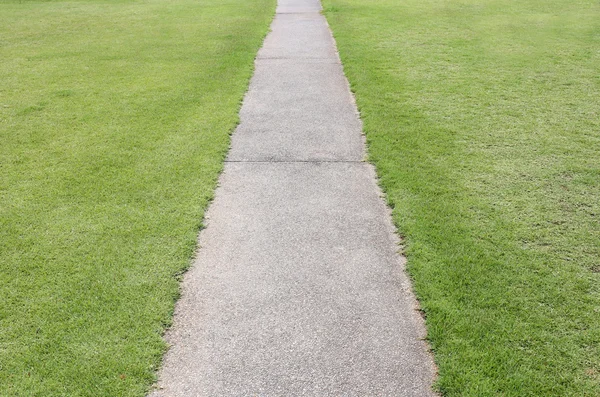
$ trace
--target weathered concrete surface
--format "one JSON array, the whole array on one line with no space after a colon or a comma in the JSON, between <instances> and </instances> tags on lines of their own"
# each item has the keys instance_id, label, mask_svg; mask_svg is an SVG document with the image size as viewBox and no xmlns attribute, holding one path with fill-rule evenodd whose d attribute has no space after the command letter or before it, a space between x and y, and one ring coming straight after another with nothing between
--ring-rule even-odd
<instances>
[{"instance_id":1,"label":"weathered concrete surface","mask_svg":"<svg viewBox=\"0 0 600 397\"><path fill-rule=\"evenodd\" d=\"M256 70L241 112L241 123L233 137L232 146L215 198L207 214L207 228L200 233L198 258L183 281L183 295L176 308L174 327L166 335L171 347L166 356L155 396L429 396L435 369L422 338L425 334L403 267L388 210L380 196L372 166L361 161L364 155L361 125L325 20L319 13L320 4L313 0L281 0L273 25L256 62Z\"/></svg>"},{"instance_id":2,"label":"weathered concrete surface","mask_svg":"<svg viewBox=\"0 0 600 397\"><path fill-rule=\"evenodd\" d=\"M364 147L360 124L353 101L339 63L310 60L301 62L288 59L257 60L255 74L249 91L246 96L243 107L240 113L241 123L232 138L232 147L229 154L229 160L238 161L303 160L350 160L360 161L364 156Z\"/></svg>"}]
</instances>

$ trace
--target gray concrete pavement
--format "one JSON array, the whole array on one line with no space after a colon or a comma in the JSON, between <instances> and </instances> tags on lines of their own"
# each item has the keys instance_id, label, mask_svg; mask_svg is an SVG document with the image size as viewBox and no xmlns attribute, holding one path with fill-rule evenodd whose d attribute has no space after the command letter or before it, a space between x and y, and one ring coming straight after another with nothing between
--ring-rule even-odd
<instances>
[{"instance_id":1,"label":"gray concrete pavement","mask_svg":"<svg viewBox=\"0 0 600 397\"><path fill-rule=\"evenodd\" d=\"M166 355L154 396L430 396L435 369L423 340L424 330L397 247L389 212L381 197L372 166L361 161L365 155L360 122L324 16L319 15L320 5L316 0L281 0L271 31L257 57L255 73L241 111L241 122L232 139L232 147L213 202L206 215L207 228L200 233L198 258L183 280L183 294L176 308L174 326L166 335L171 347Z\"/></svg>"}]
</instances>

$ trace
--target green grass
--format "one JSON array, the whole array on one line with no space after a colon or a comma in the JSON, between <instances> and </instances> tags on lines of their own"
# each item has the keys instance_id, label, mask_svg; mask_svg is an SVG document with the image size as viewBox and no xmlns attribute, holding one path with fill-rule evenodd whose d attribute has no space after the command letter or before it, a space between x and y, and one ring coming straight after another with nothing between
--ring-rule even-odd
<instances>
[{"instance_id":1,"label":"green grass","mask_svg":"<svg viewBox=\"0 0 600 397\"><path fill-rule=\"evenodd\" d=\"M404 235L410 273L427 320L428 335L439 369L438 389L447 396L600 396L600 2L585 0L445 0L325 0L325 12L336 37L343 62L363 118L371 159L376 165L400 232Z\"/></svg>"},{"instance_id":2,"label":"green grass","mask_svg":"<svg viewBox=\"0 0 600 397\"><path fill-rule=\"evenodd\" d=\"M143 396L153 382L165 345L161 337L168 324L178 292L178 277L191 261L205 206L210 201L229 141L229 134L236 125L240 102L253 69L253 61L274 12L274 0L143 0L135 1L30 2L2 1L0 6L0 396Z\"/></svg>"}]
</instances>

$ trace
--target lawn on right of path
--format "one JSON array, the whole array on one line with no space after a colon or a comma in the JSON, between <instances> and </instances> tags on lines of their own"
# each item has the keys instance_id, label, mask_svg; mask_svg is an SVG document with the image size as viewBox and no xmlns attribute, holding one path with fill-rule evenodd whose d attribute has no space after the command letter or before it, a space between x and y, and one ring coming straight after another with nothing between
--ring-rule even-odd
<instances>
[{"instance_id":1,"label":"lawn on right of path","mask_svg":"<svg viewBox=\"0 0 600 397\"><path fill-rule=\"evenodd\" d=\"M427 321L428 335L439 369L438 389L447 396L600 396L600 3L594 1L420 0L325 0L325 13L330 23L363 120L371 161L375 164L404 242L410 274Z\"/></svg>"}]
</instances>

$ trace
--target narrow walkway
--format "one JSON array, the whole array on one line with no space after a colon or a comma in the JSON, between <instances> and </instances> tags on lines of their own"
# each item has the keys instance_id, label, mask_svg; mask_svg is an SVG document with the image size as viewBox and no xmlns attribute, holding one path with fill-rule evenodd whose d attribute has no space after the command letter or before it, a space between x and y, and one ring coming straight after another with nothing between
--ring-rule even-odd
<instances>
[{"instance_id":1,"label":"narrow walkway","mask_svg":"<svg viewBox=\"0 0 600 397\"><path fill-rule=\"evenodd\" d=\"M198 258L183 281L183 295L177 306L174 325L166 337L172 348L167 353L155 396L429 396L435 370L422 339L424 332L403 268L388 210L381 198L372 167L363 161L364 147L360 121L329 30L318 0L280 0L277 15L256 61L256 70L241 111L241 122L232 139L232 146L215 198L207 214L207 228L200 233Z\"/></svg>"}]
</instances>

